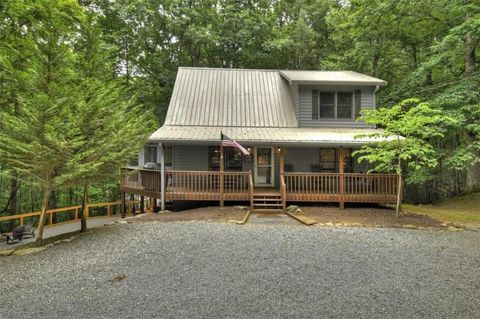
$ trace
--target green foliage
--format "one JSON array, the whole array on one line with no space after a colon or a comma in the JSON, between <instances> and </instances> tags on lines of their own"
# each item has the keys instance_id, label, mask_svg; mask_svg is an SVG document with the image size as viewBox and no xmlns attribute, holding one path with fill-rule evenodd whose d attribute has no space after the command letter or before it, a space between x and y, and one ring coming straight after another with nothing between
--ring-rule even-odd
<instances>
[{"instance_id":1,"label":"green foliage","mask_svg":"<svg viewBox=\"0 0 480 319\"><path fill-rule=\"evenodd\" d=\"M382 129L377 133L366 135L361 135L357 137L368 137L377 139L376 143L367 144L353 154L360 156L357 160L367 162L373 165L373 171L402 173L403 165L410 171L417 172L414 179L418 182L429 177L417 171L426 168L433 168L437 166L438 160L438 153L432 144L432 140L444 137L448 127L456 124L456 120L446 115L440 110L431 108L429 104L415 99L407 99L390 108L382 108L363 112L361 118L368 124L375 125Z\"/></svg>"}]
</instances>

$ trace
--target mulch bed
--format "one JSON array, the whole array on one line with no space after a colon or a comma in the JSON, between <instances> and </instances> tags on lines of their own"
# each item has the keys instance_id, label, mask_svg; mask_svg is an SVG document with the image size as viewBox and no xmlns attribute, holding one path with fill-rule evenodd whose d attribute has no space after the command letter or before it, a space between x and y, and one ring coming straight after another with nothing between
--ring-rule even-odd
<instances>
[{"instance_id":1,"label":"mulch bed","mask_svg":"<svg viewBox=\"0 0 480 319\"><path fill-rule=\"evenodd\" d=\"M205 221L224 222L228 222L231 220L242 220L247 212L235 207L227 206L222 208L218 207L204 207L175 212L158 213L144 214L128 218L128 222L148 222L152 221L169 222L194 221Z\"/></svg>"},{"instance_id":2,"label":"mulch bed","mask_svg":"<svg viewBox=\"0 0 480 319\"><path fill-rule=\"evenodd\" d=\"M301 206L301 214L319 223L325 223L360 224L364 226L401 227L407 226L424 227L442 227L443 222L424 215L409 213L400 213L397 219L395 215L395 210L388 208L374 205L370 206L365 205L351 206L341 210L335 205L326 205L319 206Z\"/></svg>"}]
</instances>

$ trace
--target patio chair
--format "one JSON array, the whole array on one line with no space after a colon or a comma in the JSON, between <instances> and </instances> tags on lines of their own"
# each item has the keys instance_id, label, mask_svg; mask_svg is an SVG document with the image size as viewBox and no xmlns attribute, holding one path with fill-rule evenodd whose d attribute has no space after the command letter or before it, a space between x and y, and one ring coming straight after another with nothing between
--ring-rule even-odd
<instances>
[{"instance_id":1,"label":"patio chair","mask_svg":"<svg viewBox=\"0 0 480 319\"><path fill-rule=\"evenodd\" d=\"M30 238L35 238L35 226L34 228L33 224L27 224L23 227L25 227L23 235L23 238L29 237Z\"/></svg>"},{"instance_id":2,"label":"patio chair","mask_svg":"<svg viewBox=\"0 0 480 319\"><path fill-rule=\"evenodd\" d=\"M22 242L25 229L25 227L23 226L18 226L14 228L12 232L4 234L2 234L2 237L6 237L7 239L7 244L13 244L17 242Z\"/></svg>"}]
</instances>

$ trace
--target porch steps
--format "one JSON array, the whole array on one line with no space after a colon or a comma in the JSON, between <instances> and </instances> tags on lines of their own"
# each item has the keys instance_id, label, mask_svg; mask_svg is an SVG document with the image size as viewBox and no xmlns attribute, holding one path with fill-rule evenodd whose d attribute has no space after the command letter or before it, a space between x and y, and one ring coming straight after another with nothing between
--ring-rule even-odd
<instances>
[{"instance_id":1,"label":"porch steps","mask_svg":"<svg viewBox=\"0 0 480 319\"><path fill-rule=\"evenodd\" d=\"M280 194L272 193L256 193L253 197L253 212L277 212L282 211L282 200Z\"/></svg>"}]
</instances>

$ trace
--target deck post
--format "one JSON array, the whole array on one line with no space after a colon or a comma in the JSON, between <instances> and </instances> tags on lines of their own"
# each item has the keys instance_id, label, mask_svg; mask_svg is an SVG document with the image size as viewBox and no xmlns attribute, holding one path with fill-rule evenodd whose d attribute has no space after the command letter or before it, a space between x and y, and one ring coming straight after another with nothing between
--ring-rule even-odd
<instances>
[{"instance_id":1,"label":"deck post","mask_svg":"<svg viewBox=\"0 0 480 319\"><path fill-rule=\"evenodd\" d=\"M344 209L344 198L345 178L344 171L345 157L345 153L343 148L340 148L339 153L339 179L339 193L340 191L339 198L339 207L340 209Z\"/></svg>"},{"instance_id":2,"label":"deck post","mask_svg":"<svg viewBox=\"0 0 480 319\"><path fill-rule=\"evenodd\" d=\"M220 181L220 207L224 207L224 146L222 145L220 145L220 177L219 175Z\"/></svg>"},{"instance_id":3,"label":"deck post","mask_svg":"<svg viewBox=\"0 0 480 319\"><path fill-rule=\"evenodd\" d=\"M135 200L135 195L132 193L130 196L131 205L130 209L131 207L131 214L134 215L135 215L136 211Z\"/></svg>"},{"instance_id":4,"label":"deck post","mask_svg":"<svg viewBox=\"0 0 480 319\"><path fill-rule=\"evenodd\" d=\"M164 149L162 143L159 143L160 159L161 170L160 183L160 191L161 195L160 200L161 200L160 207L161 211L165 211L165 181L165 154Z\"/></svg>"},{"instance_id":5,"label":"deck post","mask_svg":"<svg viewBox=\"0 0 480 319\"><path fill-rule=\"evenodd\" d=\"M121 218L125 218L126 214L126 196L125 192L122 192L121 195Z\"/></svg>"},{"instance_id":6,"label":"deck post","mask_svg":"<svg viewBox=\"0 0 480 319\"><path fill-rule=\"evenodd\" d=\"M145 213L145 199L143 195L141 196L140 197L140 212L141 214Z\"/></svg>"}]
</instances>

